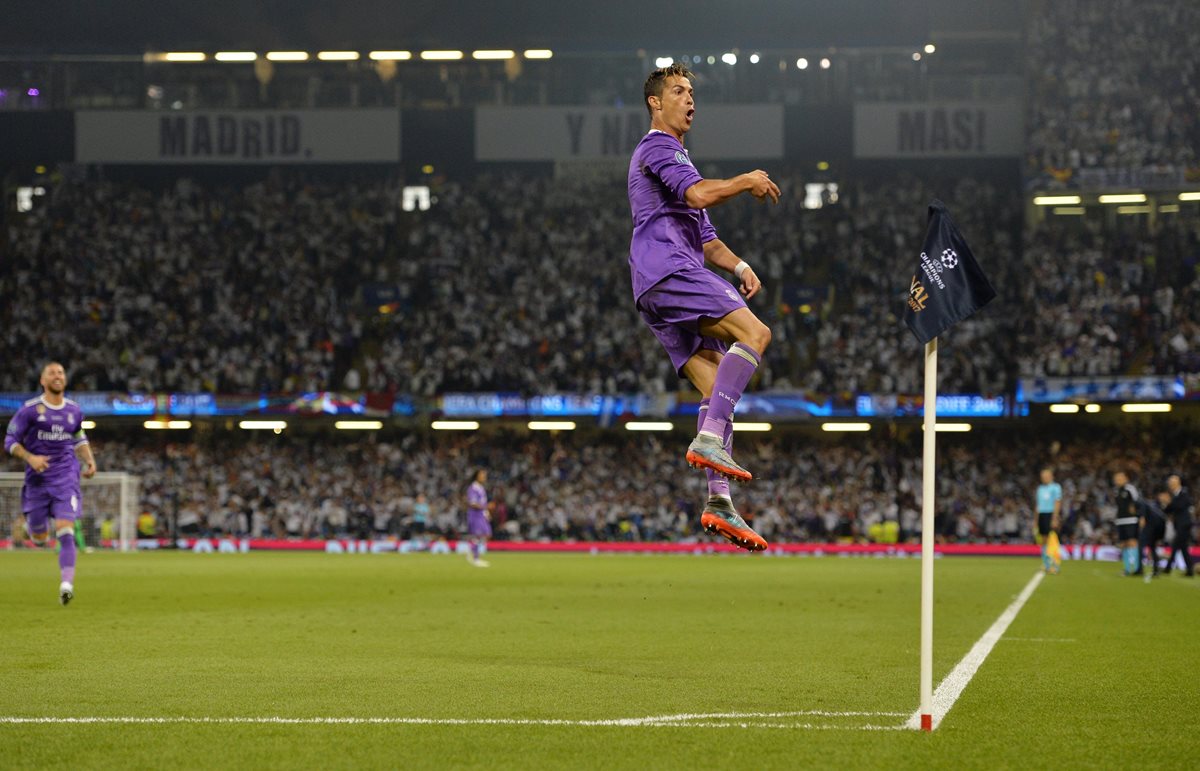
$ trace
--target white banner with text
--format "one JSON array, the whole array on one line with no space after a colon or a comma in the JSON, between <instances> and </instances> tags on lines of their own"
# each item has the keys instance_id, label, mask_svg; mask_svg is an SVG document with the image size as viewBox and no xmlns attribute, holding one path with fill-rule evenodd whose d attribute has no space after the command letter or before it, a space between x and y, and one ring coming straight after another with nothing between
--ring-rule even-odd
<instances>
[{"instance_id":1,"label":"white banner with text","mask_svg":"<svg viewBox=\"0 0 1200 771\"><path fill-rule=\"evenodd\" d=\"M475 135L476 159L482 161L547 161L628 159L636 146L649 129L649 115L643 108L565 107L481 107L476 110ZM703 105L698 107L693 128L686 137L686 144L696 164L711 160L782 159L784 151L784 111L781 105Z\"/></svg>"},{"instance_id":2,"label":"white banner with text","mask_svg":"<svg viewBox=\"0 0 1200 771\"><path fill-rule=\"evenodd\" d=\"M397 162L400 158L400 113L393 109L360 109L352 110L190 111L80 111L75 114L76 161L82 163L174 164L288 164Z\"/></svg>"}]
</instances>

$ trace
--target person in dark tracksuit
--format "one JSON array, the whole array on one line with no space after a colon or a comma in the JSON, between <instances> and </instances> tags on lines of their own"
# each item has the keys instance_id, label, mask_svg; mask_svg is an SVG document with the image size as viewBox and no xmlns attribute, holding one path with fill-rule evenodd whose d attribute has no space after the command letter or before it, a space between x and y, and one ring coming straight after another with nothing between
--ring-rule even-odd
<instances>
[{"instance_id":1,"label":"person in dark tracksuit","mask_svg":"<svg viewBox=\"0 0 1200 771\"><path fill-rule=\"evenodd\" d=\"M1182 553L1186 570L1185 576L1193 577L1195 572L1194 562L1190 552L1192 529L1192 501L1189 490L1182 486L1180 475L1171 475L1166 482L1170 499L1164 507L1164 513L1171 518L1175 530L1171 554L1164 572L1169 574L1175 561L1176 554Z\"/></svg>"},{"instance_id":2,"label":"person in dark tracksuit","mask_svg":"<svg viewBox=\"0 0 1200 771\"><path fill-rule=\"evenodd\" d=\"M1116 539L1121 549L1124 575L1133 575L1137 572L1138 562L1138 528L1141 496L1136 486L1132 484L1124 471L1117 471L1113 476L1113 483L1116 488Z\"/></svg>"},{"instance_id":3,"label":"person in dark tracksuit","mask_svg":"<svg viewBox=\"0 0 1200 771\"><path fill-rule=\"evenodd\" d=\"M1159 499L1158 503L1148 498L1143 500L1140 508L1141 514L1139 525L1138 568L1135 575L1144 575L1143 556L1148 550L1153 576L1159 576L1157 549L1159 544L1164 538L1166 519L1161 507L1167 493L1161 491L1158 495Z\"/></svg>"}]
</instances>

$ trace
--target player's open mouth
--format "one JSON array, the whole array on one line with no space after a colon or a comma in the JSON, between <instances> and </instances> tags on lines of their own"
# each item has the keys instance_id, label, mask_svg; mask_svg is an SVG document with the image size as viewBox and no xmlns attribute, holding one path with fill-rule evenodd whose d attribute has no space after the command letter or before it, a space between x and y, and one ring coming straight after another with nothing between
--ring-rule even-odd
<instances>
[{"instance_id":1,"label":"player's open mouth","mask_svg":"<svg viewBox=\"0 0 1200 771\"><path fill-rule=\"evenodd\" d=\"M686 119L690 122L693 118L695 113L695 109L689 109L686 113Z\"/></svg>"}]
</instances>

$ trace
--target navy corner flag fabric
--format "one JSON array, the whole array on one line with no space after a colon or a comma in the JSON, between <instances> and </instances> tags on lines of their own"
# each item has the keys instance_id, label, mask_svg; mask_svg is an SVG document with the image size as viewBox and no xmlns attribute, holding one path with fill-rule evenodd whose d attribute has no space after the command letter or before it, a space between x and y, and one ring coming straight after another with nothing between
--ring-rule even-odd
<instances>
[{"instance_id":1,"label":"navy corner flag fabric","mask_svg":"<svg viewBox=\"0 0 1200 771\"><path fill-rule=\"evenodd\" d=\"M957 322L969 317L994 298L996 294L943 203L935 199L929 206L929 222L916 274L912 277L908 291L904 321L923 345L943 333Z\"/></svg>"}]
</instances>

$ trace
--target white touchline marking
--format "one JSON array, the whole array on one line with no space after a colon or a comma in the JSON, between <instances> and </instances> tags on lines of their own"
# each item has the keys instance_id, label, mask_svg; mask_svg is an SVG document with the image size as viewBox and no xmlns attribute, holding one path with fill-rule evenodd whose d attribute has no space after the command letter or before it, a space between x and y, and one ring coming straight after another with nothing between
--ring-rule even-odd
<instances>
[{"instance_id":1,"label":"white touchline marking","mask_svg":"<svg viewBox=\"0 0 1200 771\"><path fill-rule=\"evenodd\" d=\"M202 724L356 725L411 725L456 726L498 725L519 726L622 727L643 727L774 728L826 730L896 730L904 726L856 725L840 725L778 722L780 718L799 717L878 717L901 716L908 713L884 712L806 710L789 712L690 713L632 718L583 720L518 718L432 718L410 717L189 717L185 716L155 717L94 716L88 717L36 717L0 716L0 724L121 724L125 725Z\"/></svg>"},{"instance_id":2,"label":"white touchline marking","mask_svg":"<svg viewBox=\"0 0 1200 771\"><path fill-rule=\"evenodd\" d=\"M937 687L932 698L932 728L936 729L969 683L1023 606L1043 579L1044 574L1038 571L1019 594ZM910 716L905 726L913 730L921 730L921 711L919 706Z\"/></svg>"}]
</instances>

